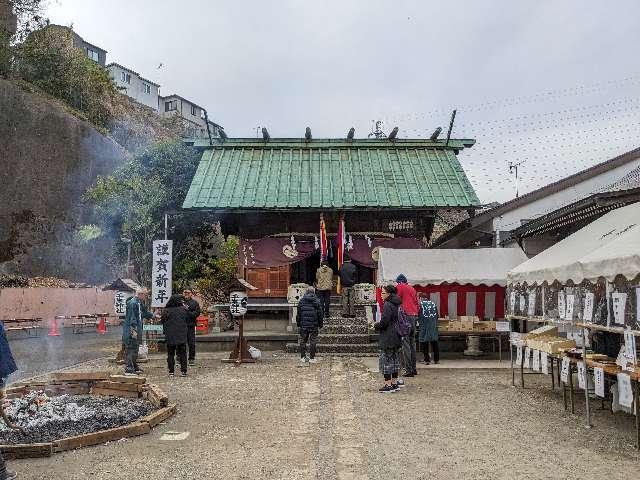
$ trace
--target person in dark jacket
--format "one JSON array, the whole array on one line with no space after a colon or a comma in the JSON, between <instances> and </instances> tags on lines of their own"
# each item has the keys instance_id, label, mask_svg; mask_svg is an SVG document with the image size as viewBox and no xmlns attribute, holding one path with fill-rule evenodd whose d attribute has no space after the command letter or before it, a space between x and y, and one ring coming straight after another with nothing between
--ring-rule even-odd
<instances>
[{"instance_id":1,"label":"person in dark jacket","mask_svg":"<svg viewBox=\"0 0 640 480\"><path fill-rule=\"evenodd\" d=\"M0 323L0 402L5 402L5 387L8 376L18 370L7 340L4 325L1 321ZM17 473L7 470L5 460L0 452L0 480L12 480L17 478Z\"/></svg>"},{"instance_id":2,"label":"person in dark jacket","mask_svg":"<svg viewBox=\"0 0 640 480\"><path fill-rule=\"evenodd\" d=\"M439 361L438 329L437 325L438 315L438 310L436 304L429 299L425 293L421 292L418 295L420 308L418 317L419 327L419 342L423 352L425 364L430 364L429 348L430 346L433 353L433 362L438 365Z\"/></svg>"},{"instance_id":3,"label":"person in dark jacket","mask_svg":"<svg viewBox=\"0 0 640 480\"><path fill-rule=\"evenodd\" d=\"M323 327L323 310L319 300L315 294L315 287L308 287L305 294L299 302L298 306L297 325L300 330L300 348L301 362L306 362L306 343L309 342L309 362L314 363L317 361L315 357L316 353L316 346L319 329Z\"/></svg>"},{"instance_id":4,"label":"person in dark jacket","mask_svg":"<svg viewBox=\"0 0 640 480\"><path fill-rule=\"evenodd\" d=\"M355 310L354 305L355 299L353 286L357 283L357 267L351 262L349 257L345 257L344 262L340 270L340 276L342 292L342 297L343 317L355 317Z\"/></svg>"},{"instance_id":5,"label":"person in dark jacket","mask_svg":"<svg viewBox=\"0 0 640 480\"><path fill-rule=\"evenodd\" d=\"M162 312L161 319L167 350L167 363L170 377L174 375L175 361L176 352L177 353L181 369L181 374L183 377L187 375L187 360L186 345L188 336L187 331L187 325L189 313L185 307L183 297L179 295L172 295Z\"/></svg>"},{"instance_id":6,"label":"person in dark jacket","mask_svg":"<svg viewBox=\"0 0 640 480\"><path fill-rule=\"evenodd\" d=\"M384 377L384 386L378 390L382 393L389 393L394 392L399 389L398 374L400 367L399 360L399 356L401 345L401 338L398 333L396 327L398 320L398 309L402 302L397 293L396 287L392 285L388 285L382 288L382 297L384 303L380 321L374 323L374 328L378 331L379 355L379 369Z\"/></svg>"},{"instance_id":7,"label":"person in dark jacket","mask_svg":"<svg viewBox=\"0 0 640 480\"><path fill-rule=\"evenodd\" d=\"M187 337L188 361L190 366L195 366L196 341L196 322L201 313L201 309L199 304L193 297L193 292L190 290L184 290L183 295L188 312L187 327Z\"/></svg>"},{"instance_id":8,"label":"person in dark jacket","mask_svg":"<svg viewBox=\"0 0 640 480\"><path fill-rule=\"evenodd\" d=\"M149 291L143 288L136 291L136 295L128 300L126 304L126 308L125 319L123 323L123 329L122 340L125 351L125 374L134 375L142 372L137 363L139 349L139 345L143 342L143 325L144 319L153 319L153 314L146 309L145 300Z\"/></svg>"}]
</instances>

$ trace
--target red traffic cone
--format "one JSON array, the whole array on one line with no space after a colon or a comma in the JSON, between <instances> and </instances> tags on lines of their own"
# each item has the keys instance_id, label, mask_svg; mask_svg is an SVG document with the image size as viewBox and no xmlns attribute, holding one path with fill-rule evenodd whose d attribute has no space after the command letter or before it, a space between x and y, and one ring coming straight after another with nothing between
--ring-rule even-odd
<instances>
[{"instance_id":1,"label":"red traffic cone","mask_svg":"<svg viewBox=\"0 0 640 480\"><path fill-rule=\"evenodd\" d=\"M59 329L58 331L58 326L57 317L54 317L49 323L49 329L48 336L60 336Z\"/></svg>"},{"instance_id":2,"label":"red traffic cone","mask_svg":"<svg viewBox=\"0 0 640 480\"><path fill-rule=\"evenodd\" d=\"M106 323L104 318L100 318L100 319L97 326L97 333L101 335L103 335L107 332Z\"/></svg>"}]
</instances>

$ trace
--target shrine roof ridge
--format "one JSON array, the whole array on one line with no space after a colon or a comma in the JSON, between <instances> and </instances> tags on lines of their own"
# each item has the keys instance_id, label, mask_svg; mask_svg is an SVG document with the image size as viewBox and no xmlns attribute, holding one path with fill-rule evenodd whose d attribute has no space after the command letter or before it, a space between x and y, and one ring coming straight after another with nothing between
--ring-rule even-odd
<instances>
[{"instance_id":1,"label":"shrine roof ridge","mask_svg":"<svg viewBox=\"0 0 640 480\"><path fill-rule=\"evenodd\" d=\"M226 139L214 139L213 143L209 143L208 139L195 139L190 142L194 147L199 149L248 147L255 148L352 148L406 148L410 147L451 149L458 150L465 148L471 148L475 143L475 139L449 139L448 144L446 139L435 140L420 138L395 139L391 140L384 138L360 138L351 140L344 138L321 138L308 140L304 138L271 138L267 140L260 138L228 138Z\"/></svg>"}]
</instances>

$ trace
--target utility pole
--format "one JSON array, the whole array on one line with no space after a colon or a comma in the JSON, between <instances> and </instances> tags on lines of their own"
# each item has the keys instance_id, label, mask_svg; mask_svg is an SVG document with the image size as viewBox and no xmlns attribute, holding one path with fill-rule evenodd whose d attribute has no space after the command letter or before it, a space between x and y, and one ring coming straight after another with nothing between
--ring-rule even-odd
<instances>
[{"instance_id":1,"label":"utility pole","mask_svg":"<svg viewBox=\"0 0 640 480\"><path fill-rule=\"evenodd\" d=\"M519 179L518 170L519 166L523 164L525 161L523 160L519 162L509 162L509 172L510 174L515 173L515 182L516 198L520 197L519 196Z\"/></svg>"}]
</instances>

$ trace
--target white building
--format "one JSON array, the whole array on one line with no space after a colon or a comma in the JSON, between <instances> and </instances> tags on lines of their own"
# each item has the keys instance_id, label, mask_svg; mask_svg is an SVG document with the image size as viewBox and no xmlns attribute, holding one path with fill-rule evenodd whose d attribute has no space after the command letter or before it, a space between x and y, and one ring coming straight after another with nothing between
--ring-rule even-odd
<instances>
[{"instance_id":1,"label":"white building","mask_svg":"<svg viewBox=\"0 0 640 480\"><path fill-rule=\"evenodd\" d=\"M185 136L192 138L207 138L209 134L207 130L207 122L205 118L205 109L197 104L186 99L178 95L174 94L164 97L160 97L159 103L160 109L160 115L166 118L176 115L180 116L183 122L185 129ZM222 127L209 120L209 130L212 137L219 137Z\"/></svg>"},{"instance_id":2,"label":"white building","mask_svg":"<svg viewBox=\"0 0 640 480\"><path fill-rule=\"evenodd\" d=\"M128 68L116 63L110 63L106 67L118 87L128 96L136 101L153 109L158 112L159 106L159 91L160 85L143 77L138 73Z\"/></svg>"}]
</instances>

